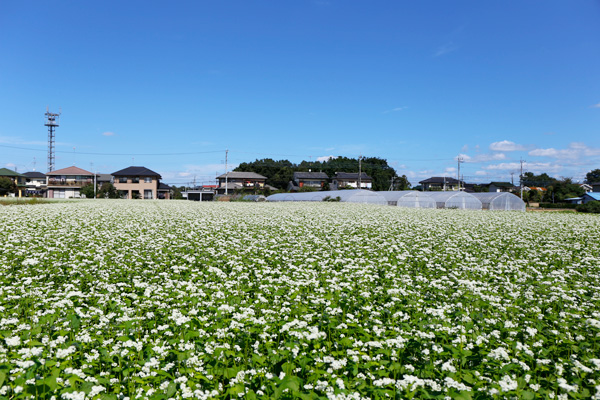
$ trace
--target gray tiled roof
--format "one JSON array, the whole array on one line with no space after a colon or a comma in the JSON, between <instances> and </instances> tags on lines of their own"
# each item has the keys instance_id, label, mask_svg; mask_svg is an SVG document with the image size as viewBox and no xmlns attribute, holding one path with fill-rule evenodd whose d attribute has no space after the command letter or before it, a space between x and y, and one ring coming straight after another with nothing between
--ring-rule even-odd
<instances>
[{"instance_id":1,"label":"gray tiled roof","mask_svg":"<svg viewBox=\"0 0 600 400\"><path fill-rule=\"evenodd\" d=\"M325 180L329 179L328 175L326 173L322 172L294 172L293 177L294 180L301 179L313 179L318 180L325 179Z\"/></svg>"},{"instance_id":2,"label":"gray tiled roof","mask_svg":"<svg viewBox=\"0 0 600 400\"><path fill-rule=\"evenodd\" d=\"M358 173L337 172L335 177L338 179L358 179ZM361 174L361 180L372 180L372 178L365 173L363 171Z\"/></svg>"},{"instance_id":3,"label":"gray tiled roof","mask_svg":"<svg viewBox=\"0 0 600 400\"><path fill-rule=\"evenodd\" d=\"M252 172L251 172L232 171L227 173L227 178L230 179L251 179L264 180L268 179L266 177L256 173ZM217 179L224 179L226 178L226 174L223 174L219 176L218 175Z\"/></svg>"}]
</instances>

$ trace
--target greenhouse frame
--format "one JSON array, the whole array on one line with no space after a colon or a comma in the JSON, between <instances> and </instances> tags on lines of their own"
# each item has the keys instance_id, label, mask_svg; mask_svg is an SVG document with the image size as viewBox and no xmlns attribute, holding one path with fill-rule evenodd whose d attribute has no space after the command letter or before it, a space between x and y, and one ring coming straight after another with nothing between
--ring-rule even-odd
<instances>
[{"instance_id":1,"label":"greenhouse frame","mask_svg":"<svg viewBox=\"0 0 600 400\"><path fill-rule=\"evenodd\" d=\"M428 192L428 195L432 197L436 203L438 208L453 208L467 210L482 210L482 202L474 196L468 193L461 191L445 191L437 192Z\"/></svg>"},{"instance_id":2,"label":"greenhouse frame","mask_svg":"<svg viewBox=\"0 0 600 400\"><path fill-rule=\"evenodd\" d=\"M358 203L367 204L387 205L388 203L384 196L372 191L355 189L357 190L318 191L314 192L290 193L279 193L267 197L267 201L271 202L294 201L323 201L328 197L332 199L340 198L340 202Z\"/></svg>"},{"instance_id":3,"label":"greenhouse frame","mask_svg":"<svg viewBox=\"0 0 600 400\"><path fill-rule=\"evenodd\" d=\"M483 192L481 193L473 193L471 194L481 201L483 210L495 211L499 210L508 211L526 211L526 204L517 196L511 193L505 192Z\"/></svg>"},{"instance_id":4,"label":"greenhouse frame","mask_svg":"<svg viewBox=\"0 0 600 400\"><path fill-rule=\"evenodd\" d=\"M432 209L437 207L435 202L428 193L412 190L407 190L403 191L381 191L377 192L386 198L388 205L409 208L428 208Z\"/></svg>"}]
</instances>

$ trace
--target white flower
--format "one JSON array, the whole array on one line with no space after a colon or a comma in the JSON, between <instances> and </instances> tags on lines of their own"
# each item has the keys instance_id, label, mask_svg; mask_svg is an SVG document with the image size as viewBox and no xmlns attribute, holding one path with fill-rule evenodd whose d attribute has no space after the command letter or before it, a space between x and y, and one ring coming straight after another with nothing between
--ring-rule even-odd
<instances>
[{"instance_id":1,"label":"white flower","mask_svg":"<svg viewBox=\"0 0 600 400\"><path fill-rule=\"evenodd\" d=\"M5 341L8 346L11 347L19 346L21 342L20 337L16 336L14 336L12 337L6 338Z\"/></svg>"}]
</instances>

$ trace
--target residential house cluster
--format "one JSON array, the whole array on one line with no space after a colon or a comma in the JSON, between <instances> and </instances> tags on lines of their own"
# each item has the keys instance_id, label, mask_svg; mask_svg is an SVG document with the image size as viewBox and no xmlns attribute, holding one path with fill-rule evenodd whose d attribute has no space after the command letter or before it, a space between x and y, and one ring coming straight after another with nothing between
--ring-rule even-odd
<instances>
[{"instance_id":1,"label":"residential house cluster","mask_svg":"<svg viewBox=\"0 0 600 400\"><path fill-rule=\"evenodd\" d=\"M133 166L108 174L97 174L74 166L56 170L44 174L35 171L22 174L5 168L0 169L0 175L12 180L16 188L14 193L0 193L0 195L12 195L20 197L27 196L34 196L58 199L75 198L82 198L81 189L87 185L96 185L98 189L105 183L111 183L123 198L130 199L169 199L171 195L171 187L160 182L161 175L143 166Z\"/></svg>"}]
</instances>

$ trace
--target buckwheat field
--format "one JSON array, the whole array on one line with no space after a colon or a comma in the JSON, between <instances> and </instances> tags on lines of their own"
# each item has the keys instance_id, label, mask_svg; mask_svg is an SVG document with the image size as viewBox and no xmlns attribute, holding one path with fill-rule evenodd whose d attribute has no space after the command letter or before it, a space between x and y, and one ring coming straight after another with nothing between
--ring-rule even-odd
<instances>
[{"instance_id":1,"label":"buckwheat field","mask_svg":"<svg viewBox=\"0 0 600 400\"><path fill-rule=\"evenodd\" d=\"M473 212L453 210L418 210L342 203L266 204L98 200L0 208L0 397L11 399L234 399L402 399L409 398L471 399L600 398L600 220L597 216L554 213Z\"/></svg>"}]
</instances>

